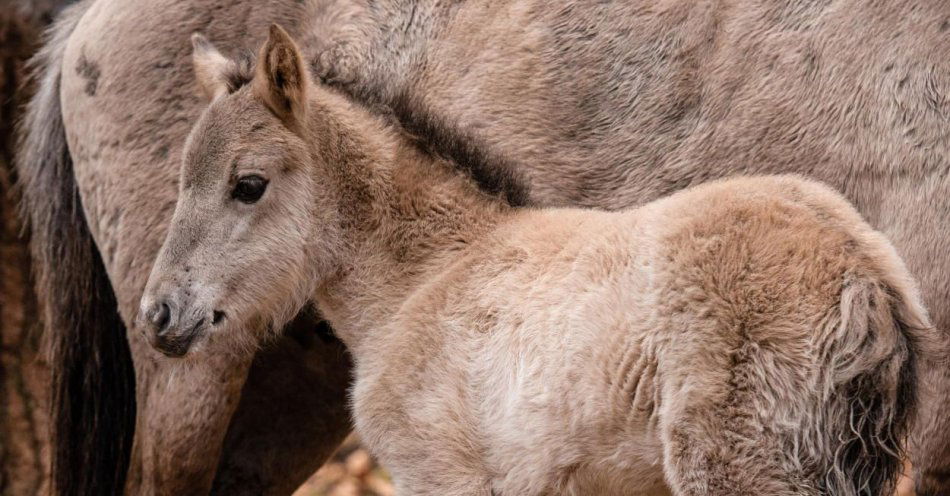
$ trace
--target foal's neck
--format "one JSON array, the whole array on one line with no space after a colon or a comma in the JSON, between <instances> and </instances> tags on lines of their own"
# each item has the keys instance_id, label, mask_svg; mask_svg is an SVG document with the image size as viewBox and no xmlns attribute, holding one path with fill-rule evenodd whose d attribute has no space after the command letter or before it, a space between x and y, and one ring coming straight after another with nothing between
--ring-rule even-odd
<instances>
[{"instance_id":1,"label":"foal's neck","mask_svg":"<svg viewBox=\"0 0 950 496\"><path fill-rule=\"evenodd\" d=\"M493 227L510 208L504 202L479 190L474 182L445 161L421 151L404 135L364 109L331 90L317 88L311 100L310 140L318 181L329 181L336 196L340 221L340 239L336 276L328 279L317 291L316 298L321 310L347 345L354 351L367 334L382 327L412 291L453 260L474 241Z\"/></svg>"}]
</instances>

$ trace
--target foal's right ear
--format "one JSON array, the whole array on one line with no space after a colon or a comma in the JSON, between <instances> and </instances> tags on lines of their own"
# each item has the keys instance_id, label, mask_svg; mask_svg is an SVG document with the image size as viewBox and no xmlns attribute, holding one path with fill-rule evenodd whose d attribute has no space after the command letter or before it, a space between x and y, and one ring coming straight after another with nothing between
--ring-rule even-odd
<instances>
[{"instance_id":1,"label":"foal's right ear","mask_svg":"<svg viewBox=\"0 0 950 496\"><path fill-rule=\"evenodd\" d=\"M226 74L231 61L222 55L206 37L199 33L194 33L191 38L193 49L192 59L197 80L203 92L210 101L227 93L228 89Z\"/></svg>"},{"instance_id":2,"label":"foal's right ear","mask_svg":"<svg viewBox=\"0 0 950 496\"><path fill-rule=\"evenodd\" d=\"M303 126L306 121L307 97L307 89L310 82L308 70L299 49L288 33L278 25L274 24L270 26L268 39L262 46L254 79L252 84L255 92L275 114L291 127Z\"/></svg>"}]
</instances>

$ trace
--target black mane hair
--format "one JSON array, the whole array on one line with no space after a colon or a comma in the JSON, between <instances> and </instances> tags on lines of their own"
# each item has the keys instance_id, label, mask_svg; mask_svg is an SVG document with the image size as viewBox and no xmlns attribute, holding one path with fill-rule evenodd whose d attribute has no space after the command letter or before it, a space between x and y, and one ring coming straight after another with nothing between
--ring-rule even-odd
<instances>
[{"instance_id":1,"label":"black mane hair","mask_svg":"<svg viewBox=\"0 0 950 496\"><path fill-rule=\"evenodd\" d=\"M228 93L233 93L244 86L250 83L253 77L255 56L250 50L242 50L237 53L226 67L223 75Z\"/></svg>"},{"instance_id":2,"label":"black mane hair","mask_svg":"<svg viewBox=\"0 0 950 496\"><path fill-rule=\"evenodd\" d=\"M384 104L400 127L419 149L431 155L448 161L471 178L483 191L503 198L509 205L517 207L530 205L529 187L513 162L503 155L492 150L485 142L433 111L419 98L406 91L399 93Z\"/></svg>"}]
</instances>

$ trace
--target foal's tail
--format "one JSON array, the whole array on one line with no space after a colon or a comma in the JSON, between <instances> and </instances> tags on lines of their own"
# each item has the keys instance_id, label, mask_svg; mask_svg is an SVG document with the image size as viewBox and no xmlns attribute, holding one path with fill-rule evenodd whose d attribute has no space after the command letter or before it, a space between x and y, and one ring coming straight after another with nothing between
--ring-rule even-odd
<instances>
[{"instance_id":1,"label":"foal's tail","mask_svg":"<svg viewBox=\"0 0 950 496\"><path fill-rule=\"evenodd\" d=\"M52 372L51 398L52 476L54 491L59 494L122 494L128 467L135 420L134 374L125 328L117 312L116 300L97 248L86 223L75 180L61 113L59 92L64 52L68 39L90 3L86 1L66 9L48 33L45 46L30 62L37 91L28 105L20 129L17 170L22 190L22 214L31 231L31 251L36 279L36 292L43 310Z\"/></svg>"},{"instance_id":2,"label":"foal's tail","mask_svg":"<svg viewBox=\"0 0 950 496\"><path fill-rule=\"evenodd\" d=\"M813 452L824 466L818 472L823 475L822 492L826 494L857 495L890 495L901 472L907 439L918 400L919 374L925 363L935 361L938 355L939 341L917 296L908 284L889 284L877 278L856 278L847 283L841 294L839 318L832 320L824 330L827 341L819 349L823 350L819 398L813 424L806 426L801 444Z\"/></svg>"},{"instance_id":3,"label":"foal's tail","mask_svg":"<svg viewBox=\"0 0 950 496\"><path fill-rule=\"evenodd\" d=\"M918 397L920 370L937 361L941 346L910 283L889 284L884 278L858 276L847 279L836 306L829 309L815 334L815 341L788 355L781 345L747 344L732 356L724 402L685 408L670 426L668 456L674 486L684 495L789 495L883 496L892 494L900 474Z\"/></svg>"}]
</instances>

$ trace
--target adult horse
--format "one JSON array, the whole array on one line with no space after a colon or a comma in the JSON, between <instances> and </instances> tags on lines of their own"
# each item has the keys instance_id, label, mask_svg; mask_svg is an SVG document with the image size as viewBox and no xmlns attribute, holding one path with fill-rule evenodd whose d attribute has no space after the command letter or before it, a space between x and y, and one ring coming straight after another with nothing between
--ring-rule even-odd
<instances>
[{"instance_id":1,"label":"adult horse","mask_svg":"<svg viewBox=\"0 0 950 496\"><path fill-rule=\"evenodd\" d=\"M124 464L94 463L88 476L70 466L70 449L89 454L99 442L123 460L129 437L112 435L131 428L130 364L122 323L129 323L174 205L179 157L188 125L201 109L188 67L188 34L201 30L231 53L257 45L270 21L289 26L315 64L316 73L394 116L440 154L481 156L483 150L500 151L522 167L536 203L618 208L640 204L691 184L738 173L798 172L823 180L845 193L872 225L890 237L920 282L935 324L950 329L948 264L950 192L946 166L950 151L947 92L950 87L950 6L937 2L869 3L846 0L727 3L683 0L556 5L528 0L497 5L487 2L334 2L165 0L138 6L100 0L81 4L63 18L41 59L43 86L32 106L20 168L47 315L60 340L57 357L61 398L88 409L60 411L57 477L61 484L122 484ZM275 487L274 445L283 439L282 460L300 460L295 454L324 452L339 437L340 421L321 426L253 421L268 408L291 408L279 398L251 402L267 391L265 377L281 376L272 362L291 367L305 359L267 360L278 352L260 354L235 416L231 419L250 363L249 357L217 357L209 366L158 360L137 333L128 333L135 373L138 416L128 491L206 491L216 465L220 485L244 475L261 487ZM946 493L950 470L947 420L934 414L947 404L946 369L936 369L914 452L921 494ZM341 377L323 390L329 419L342 419ZM109 309L113 287L122 320L86 310L90 299ZM124 412L119 423L82 423L106 412ZM92 386L126 394L103 396L94 405ZM295 431L306 427L314 434L304 447ZM300 479L305 462L279 479ZM478 147L465 136L476 133L488 144ZM347 370L339 358L322 370ZM316 347L298 354L313 356L327 347ZM430 115L453 116L447 126ZM297 344L285 337L278 350Z\"/></svg>"}]
</instances>

